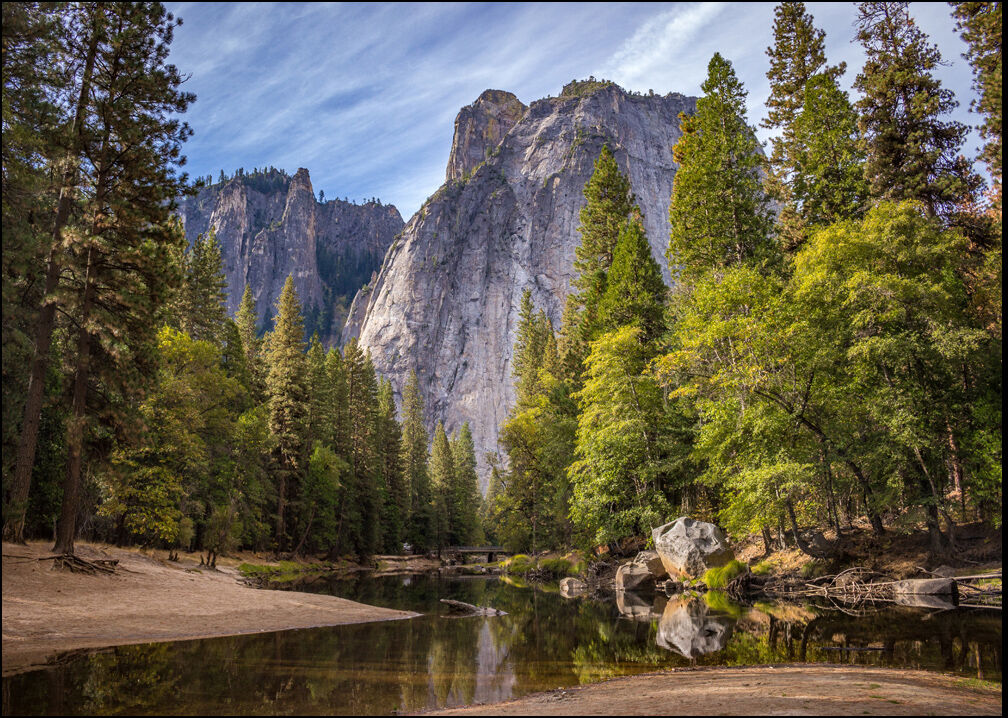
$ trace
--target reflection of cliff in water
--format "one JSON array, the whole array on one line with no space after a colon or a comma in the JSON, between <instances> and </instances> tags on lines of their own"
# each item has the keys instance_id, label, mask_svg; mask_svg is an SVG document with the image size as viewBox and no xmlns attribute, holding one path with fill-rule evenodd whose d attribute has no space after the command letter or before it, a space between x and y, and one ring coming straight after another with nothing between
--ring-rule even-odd
<instances>
[{"instance_id":1,"label":"reflection of cliff in water","mask_svg":"<svg viewBox=\"0 0 1008 718\"><path fill-rule=\"evenodd\" d=\"M316 582L317 587L344 597L429 614L415 619L141 646L123 646L99 652L65 656L46 669L2 679L3 714L146 713L228 714L387 713L511 698L538 691L677 666L740 666L804 661L936 670L997 681L1001 678L1001 615L996 609L937 611L889 606L852 615L828 606L769 603L746 607L712 591L700 599L684 600L625 593L622 597L565 599L548 587L520 587L492 578L448 578L429 574L405 581L399 576ZM500 608L509 615L492 618L441 618L441 597Z\"/></svg>"},{"instance_id":2,"label":"reflection of cliff in water","mask_svg":"<svg viewBox=\"0 0 1008 718\"><path fill-rule=\"evenodd\" d=\"M656 641L657 645L691 659L721 651L731 638L735 620L728 615L716 613L701 598L690 600L669 601L660 618Z\"/></svg>"}]
</instances>

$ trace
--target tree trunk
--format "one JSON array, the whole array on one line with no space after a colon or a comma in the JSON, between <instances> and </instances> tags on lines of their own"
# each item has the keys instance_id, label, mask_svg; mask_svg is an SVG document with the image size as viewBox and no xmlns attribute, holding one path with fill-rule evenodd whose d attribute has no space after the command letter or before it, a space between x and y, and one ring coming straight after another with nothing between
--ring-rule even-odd
<instances>
[{"instance_id":1,"label":"tree trunk","mask_svg":"<svg viewBox=\"0 0 1008 718\"><path fill-rule=\"evenodd\" d=\"M58 287L64 252L62 244L62 230L68 218L75 187L78 181L79 159L84 143L83 127L98 43L97 10L93 22L82 78L82 83L71 131L72 145L67 156L51 238L51 247L48 259L45 288L37 325L27 394L14 471L11 479L10 510L3 532L4 539L24 543L24 526L32 472L37 446L37 440L57 302L53 295Z\"/></svg>"},{"instance_id":2,"label":"tree trunk","mask_svg":"<svg viewBox=\"0 0 1008 718\"><path fill-rule=\"evenodd\" d=\"M792 502L789 499L785 504L797 547L805 554L817 559L822 559L827 557L816 552L804 541L801 535L797 524L796 517Z\"/></svg>"},{"instance_id":3,"label":"tree trunk","mask_svg":"<svg viewBox=\"0 0 1008 718\"><path fill-rule=\"evenodd\" d=\"M91 343L92 337L88 327L88 322L94 295L94 248L88 248L84 295L81 311L80 329L78 336L78 354L74 377L72 412L67 429L67 470L63 488L63 497L56 541L53 551L58 554L73 554L79 498L80 475L83 458L83 448L86 413L87 386L89 378Z\"/></svg>"},{"instance_id":4,"label":"tree trunk","mask_svg":"<svg viewBox=\"0 0 1008 718\"><path fill-rule=\"evenodd\" d=\"M768 528L766 525L762 525L761 528L762 538L764 546L764 556L768 556L772 551L772 537Z\"/></svg>"}]
</instances>

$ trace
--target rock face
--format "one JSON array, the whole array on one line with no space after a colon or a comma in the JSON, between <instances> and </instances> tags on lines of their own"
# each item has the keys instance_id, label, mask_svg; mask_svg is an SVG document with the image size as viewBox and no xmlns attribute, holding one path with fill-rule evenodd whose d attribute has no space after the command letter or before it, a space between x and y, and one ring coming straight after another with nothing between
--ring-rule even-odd
<instances>
[{"instance_id":1,"label":"rock face","mask_svg":"<svg viewBox=\"0 0 1008 718\"><path fill-rule=\"evenodd\" d=\"M386 256L376 280L355 298L343 336L344 341L355 335L371 352L376 368L400 392L412 369L417 372L430 430L441 420L450 433L469 421L474 439L482 487L485 492L488 476L485 454L497 451L497 433L514 401L512 355L522 294L527 288L558 329L572 277L575 248L580 244L579 212L584 203L583 190L603 145L608 143L622 171L627 173L640 205L652 250L668 282L669 274L665 252L669 237L668 208L676 168L671 149L680 136L678 113L695 111L695 99L676 94L664 96L634 96L614 85L596 84L523 106L508 93L487 92L459 115L445 184L413 216Z\"/></svg>"},{"instance_id":2,"label":"rock face","mask_svg":"<svg viewBox=\"0 0 1008 718\"><path fill-rule=\"evenodd\" d=\"M317 201L307 169L301 169L292 177L277 169L241 175L206 188L180 202L179 211L189 243L213 227L221 248L227 284L227 311L232 315L237 311L246 283L251 287L261 325L272 319L273 306L288 275L292 274L302 304L308 333L316 329L327 344L338 342L350 299L377 270L386 251L404 224L396 207L373 202L359 205L339 200Z\"/></svg>"},{"instance_id":3,"label":"rock face","mask_svg":"<svg viewBox=\"0 0 1008 718\"><path fill-rule=\"evenodd\" d=\"M700 577L710 568L723 566L734 558L734 554L723 531L713 524L694 520L687 517L680 517L674 521L654 529L652 535L657 552L670 576L679 576Z\"/></svg>"},{"instance_id":4,"label":"rock face","mask_svg":"<svg viewBox=\"0 0 1008 718\"><path fill-rule=\"evenodd\" d=\"M463 108L456 118L453 144L449 158L446 174L446 182L462 180L468 177L478 165L488 159L489 155L500 143L504 136L521 118L527 109L513 93L497 90L485 90L473 104Z\"/></svg>"}]
</instances>

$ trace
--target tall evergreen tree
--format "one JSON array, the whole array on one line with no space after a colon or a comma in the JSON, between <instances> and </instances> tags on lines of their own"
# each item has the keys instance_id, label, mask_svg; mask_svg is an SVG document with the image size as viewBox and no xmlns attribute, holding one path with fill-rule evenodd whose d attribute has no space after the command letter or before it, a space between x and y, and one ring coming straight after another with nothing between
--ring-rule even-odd
<instances>
[{"instance_id":1,"label":"tall evergreen tree","mask_svg":"<svg viewBox=\"0 0 1008 718\"><path fill-rule=\"evenodd\" d=\"M805 4L800 2L779 3L775 10L774 29L774 46L766 48L770 63L767 75L770 85L770 95L766 101L767 115L760 124L764 127L780 133L771 139L773 149L768 164L766 183L768 194L782 205L778 219L778 234L786 250L792 250L803 242L802 216L791 184L797 171L798 155L802 142L796 131L795 123L805 104L806 85L813 76L821 74L834 81L844 72L845 64L834 67L826 66L824 39L825 33L815 27L812 16L806 12Z\"/></svg>"},{"instance_id":2,"label":"tall evergreen tree","mask_svg":"<svg viewBox=\"0 0 1008 718\"><path fill-rule=\"evenodd\" d=\"M573 381L579 384L583 361L588 351L588 343L598 334L597 319L598 305L605 291L606 280L621 227L633 211L639 211L629 180L621 171L608 146L604 146L595 164L593 174L583 191L587 203L580 211L580 226L581 242L575 251L573 290L568 297L564 315L561 348L565 368Z\"/></svg>"},{"instance_id":3,"label":"tall evergreen tree","mask_svg":"<svg viewBox=\"0 0 1008 718\"><path fill-rule=\"evenodd\" d=\"M28 381L23 403L15 402L23 410L15 464L4 506L4 538L23 541L23 527L35 457L58 302L57 293L66 258L65 229L81 179L81 163L90 135L84 132L92 104L91 86L99 44L104 36L104 12L100 6L88 7L74 14L36 12L27 4L9 3L3 7L3 235L3 308L4 428L6 433L10 392L17 383L9 380L8 369L19 354L29 359ZM21 282L11 274L27 279L34 276L32 259L47 255L44 288L40 297L25 297L20 303L11 293ZM47 162L52 162L59 177L58 198L53 212L38 204L49 199L44 193ZM66 51L66 65L81 69L65 79L39 74L61 63L50 61ZM70 125L60 116L58 87L68 85L74 112ZM37 315L30 311L16 312L16 307L30 307L29 298L42 303ZM62 139L49 136L42 127L58 127L66 133ZM61 35L69 40L64 49L58 44ZM47 219L26 222L37 214ZM23 332L24 344L13 342Z\"/></svg>"},{"instance_id":4,"label":"tall evergreen tree","mask_svg":"<svg viewBox=\"0 0 1008 718\"><path fill-rule=\"evenodd\" d=\"M103 14L101 36L94 62L90 143L85 168L89 190L81 200L79 228L81 239L70 254L73 268L71 279L72 312L77 323L71 415L67 432L67 470L55 551L73 553L81 472L90 417L100 410L104 424L118 431L130 431L135 424L124 416L135 407L134 397L156 373L156 309L165 302L174 281L170 262L173 249L182 239L178 224L171 217L175 200L187 187L187 176L176 171L181 162L181 145L192 131L177 118L195 98L179 90L183 78L167 59L176 21L160 4L102 4L91 10ZM101 409L88 409L89 385L99 383L103 389L90 395L102 404Z\"/></svg>"},{"instance_id":5,"label":"tall evergreen tree","mask_svg":"<svg viewBox=\"0 0 1008 718\"><path fill-rule=\"evenodd\" d=\"M223 339L222 333L227 315L226 304L226 282L220 248L212 227L207 233L197 237L186 257L185 275L183 280L180 325L192 338L220 343Z\"/></svg>"},{"instance_id":6,"label":"tall evergreen tree","mask_svg":"<svg viewBox=\"0 0 1008 718\"><path fill-rule=\"evenodd\" d=\"M455 484L453 455L443 425L439 422L435 430L430 459L430 483L433 502L433 543L439 553L444 548L449 545L457 519L453 490Z\"/></svg>"},{"instance_id":7,"label":"tall evergreen tree","mask_svg":"<svg viewBox=\"0 0 1008 718\"><path fill-rule=\"evenodd\" d=\"M993 178L995 207L1000 214L1001 207L1002 149L1002 2L953 2L954 16L957 21L957 27L969 48L965 56L970 61L974 71L974 88L980 96L970 104L973 109L984 115L985 119L979 129L986 142L980 157L987 163Z\"/></svg>"},{"instance_id":8,"label":"tall evergreen tree","mask_svg":"<svg viewBox=\"0 0 1008 718\"><path fill-rule=\"evenodd\" d=\"M769 239L772 219L759 175L762 162L757 139L745 120L745 91L729 62L716 52L708 65L708 76L702 86L704 96L698 100L696 115L679 114L682 136L672 151L679 168L674 179L670 211L671 233L669 259L681 279L690 283L707 273L729 266L747 262L770 267L778 260Z\"/></svg>"},{"instance_id":9,"label":"tall evergreen tree","mask_svg":"<svg viewBox=\"0 0 1008 718\"><path fill-rule=\"evenodd\" d=\"M791 195L804 225L821 225L861 217L867 208L869 192L864 176L864 156L857 127L857 115L845 94L826 73L811 77L806 86L804 104L793 125L793 134L796 141L794 152L794 170L791 182Z\"/></svg>"},{"instance_id":10,"label":"tall evergreen tree","mask_svg":"<svg viewBox=\"0 0 1008 718\"><path fill-rule=\"evenodd\" d=\"M415 549L425 549L431 545L432 535L431 525L432 517L430 506L431 499L428 466L428 445L429 441L424 420L423 403L419 388L418 376L412 370L403 391L402 410L403 421L402 432L402 463L404 483L410 497L410 506L407 535L409 541Z\"/></svg>"},{"instance_id":11,"label":"tall evergreen tree","mask_svg":"<svg viewBox=\"0 0 1008 718\"><path fill-rule=\"evenodd\" d=\"M304 471L307 458L306 434L308 421L307 398L308 387L303 335L303 318L292 276L288 276L277 302L268 359L269 371L266 384L270 410L269 428L275 442L274 459L276 482L276 516L275 537L278 552L284 552L288 546L287 525L288 504Z\"/></svg>"},{"instance_id":12,"label":"tall evergreen tree","mask_svg":"<svg viewBox=\"0 0 1008 718\"><path fill-rule=\"evenodd\" d=\"M454 471L453 475L452 502L455 507L454 515L455 519L450 538L451 543L457 545L471 545L478 533L478 517L479 497L474 444L468 422L465 422L457 434L452 437L451 446Z\"/></svg>"},{"instance_id":13,"label":"tall evergreen tree","mask_svg":"<svg viewBox=\"0 0 1008 718\"><path fill-rule=\"evenodd\" d=\"M405 522L409 508L409 497L404 484L400 450L402 439L402 430L396 418L396 408L392 386L388 380L383 379L380 383L378 395L378 410L376 414L376 438L375 445L378 456L380 479L379 483L383 490L383 502L381 524L382 532L381 543L387 553L401 553L405 529Z\"/></svg>"},{"instance_id":14,"label":"tall evergreen tree","mask_svg":"<svg viewBox=\"0 0 1008 718\"><path fill-rule=\"evenodd\" d=\"M912 19L906 2L865 2L858 5L858 38L868 55L854 85L861 93L859 126L866 145L866 175L872 194L881 200L920 200L932 216L949 217L960 204L972 197L980 182L966 159L959 154L967 133L966 126L947 117L958 104L951 91L942 87L934 72L941 61L941 54Z\"/></svg>"},{"instance_id":15,"label":"tall evergreen tree","mask_svg":"<svg viewBox=\"0 0 1008 718\"><path fill-rule=\"evenodd\" d=\"M640 217L634 216L627 220L622 229L616 246L605 293L601 299L599 312L600 324L607 332L622 326L633 325L640 328L642 341L649 342L656 340L664 330L664 315L666 290L659 267L652 254Z\"/></svg>"},{"instance_id":16,"label":"tall evergreen tree","mask_svg":"<svg viewBox=\"0 0 1008 718\"><path fill-rule=\"evenodd\" d=\"M257 323L257 317L250 287L246 284L238 311L235 316L235 320L245 357L246 366L250 379L251 394L255 402L262 401L265 393L265 383L266 369L263 357L263 342L258 338Z\"/></svg>"},{"instance_id":17,"label":"tall evergreen tree","mask_svg":"<svg viewBox=\"0 0 1008 718\"><path fill-rule=\"evenodd\" d=\"M341 502L341 545L362 557L374 553L378 536L378 510L380 503L377 483L378 462L375 446L375 417L377 410L377 382L372 362L353 338L344 350L344 370L346 379L349 452L346 457L350 471Z\"/></svg>"}]
</instances>

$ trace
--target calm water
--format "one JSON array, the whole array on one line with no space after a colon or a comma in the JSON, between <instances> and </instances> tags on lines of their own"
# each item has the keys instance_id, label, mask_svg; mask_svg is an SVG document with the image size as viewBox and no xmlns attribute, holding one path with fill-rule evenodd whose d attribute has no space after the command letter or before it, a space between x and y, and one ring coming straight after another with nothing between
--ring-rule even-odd
<instances>
[{"instance_id":1,"label":"calm water","mask_svg":"<svg viewBox=\"0 0 1008 718\"><path fill-rule=\"evenodd\" d=\"M773 604L742 607L715 595L689 602L627 598L619 601L566 600L550 587L535 589L494 578L447 578L427 575L320 582L301 588L428 614L418 619L182 642L128 646L63 657L52 667L2 679L3 714L188 714L385 713L502 700L532 692L669 667L695 665L744 665L806 661L921 668L1001 681L1001 613L994 610L966 609L943 611L889 607L858 617L820 607ZM442 616L441 597L507 610L508 615L494 618L454 618Z\"/></svg>"}]
</instances>

